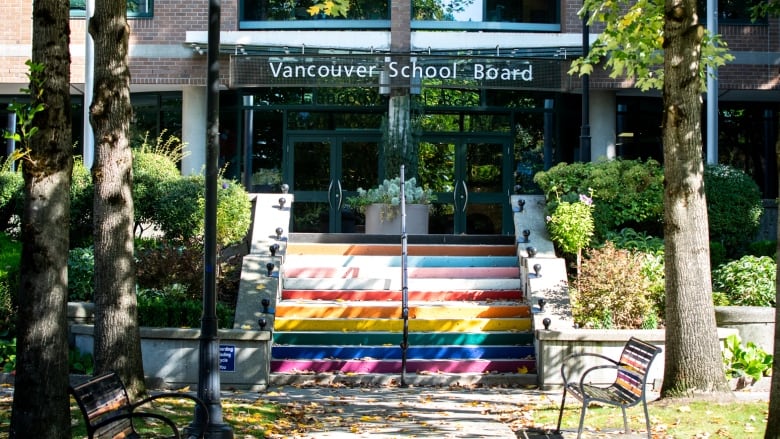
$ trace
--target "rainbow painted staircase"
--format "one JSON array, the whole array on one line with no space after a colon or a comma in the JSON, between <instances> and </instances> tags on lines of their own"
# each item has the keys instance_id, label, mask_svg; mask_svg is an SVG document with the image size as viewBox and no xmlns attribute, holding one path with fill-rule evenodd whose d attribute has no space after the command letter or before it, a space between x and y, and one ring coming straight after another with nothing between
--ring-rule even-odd
<instances>
[{"instance_id":1,"label":"rainbow painted staircase","mask_svg":"<svg viewBox=\"0 0 780 439\"><path fill-rule=\"evenodd\" d=\"M280 298L275 302L270 383L278 385L297 383L320 384L338 382L387 385L400 382L402 367L402 282L400 237L394 236L338 234L289 234L280 274ZM531 310L522 294L515 237L489 236L415 235L409 237L407 259L409 312L405 383L422 385L443 384L532 384L536 382Z\"/></svg>"}]
</instances>

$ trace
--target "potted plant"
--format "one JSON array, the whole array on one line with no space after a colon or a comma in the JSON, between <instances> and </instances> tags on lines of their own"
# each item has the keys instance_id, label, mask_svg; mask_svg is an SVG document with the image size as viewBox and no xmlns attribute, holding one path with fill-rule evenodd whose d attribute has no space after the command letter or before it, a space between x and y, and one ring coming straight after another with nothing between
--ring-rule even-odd
<instances>
[{"instance_id":1,"label":"potted plant","mask_svg":"<svg viewBox=\"0 0 780 439\"><path fill-rule=\"evenodd\" d=\"M400 176L392 179L387 179L375 188L368 189L358 188L358 195L347 199L348 204L365 215L366 234L400 234L401 219L400 215L401 191ZM429 205L435 198L432 191L417 186L415 177L405 181L404 190L406 205L406 232L410 234L427 234Z\"/></svg>"},{"instance_id":2,"label":"potted plant","mask_svg":"<svg viewBox=\"0 0 780 439\"><path fill-rule=\"evenodd\" d=\"M257 193L272 193L279 190L279 186L281 182L281 170L274 168L261 168L252 174L252 192Z\"/></svg>"}]
</instances>

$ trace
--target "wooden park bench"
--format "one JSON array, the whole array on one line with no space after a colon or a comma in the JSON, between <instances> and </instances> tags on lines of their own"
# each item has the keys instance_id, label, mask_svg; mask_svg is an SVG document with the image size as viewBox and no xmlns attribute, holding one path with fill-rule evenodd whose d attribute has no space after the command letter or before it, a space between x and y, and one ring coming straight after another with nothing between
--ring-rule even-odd
<instances>
[{"instance_id":1,"label":"wooden park bench","mask_svg":"<svg viewBox=\"0 0 780 439\"><path fill-rule=\"evenodd\" d=\"M662 349L633 337L625 344L620 357L617 361L601 354L589 353L572 354L566 357L561 367L561 372L564 382L564 388L556 432L560 433L561 420L567 393L571 393L575 398L582 402L581 412L577 438L581 437L587 407L592 401L620 407L622 411L625 435L630 433L626 415L626 408L642 403L644 410L648 438L651 438L650 424L645 394L647 378L651 363ZM584 356L597 357L609 363L591 367L582 372L579 381L569 382L567 371L573 368L572 361ZM615 381L607 386L598 386L588 383L588 374L596 370L612 369L616 371Z\"/></svg>"},{"instance_id":2,"label":"wooden park bench","mask_svg":"<svg viewBox=\"0 0 780 439\"><path fill-rule=\"evenodd\" d=\"M170 428L173 434L172 438L180 439L181 435L175 423L169 418L160 414L135 410L140 407L153 401L164 398L184 398L192 400L203 409L204 418L202 427L199 431L204 432L208 423L208 412L207 407L203 401L194 396L182 393L162 393L153 395L135 403L130 402L126 388L117 374L113 372L108 372L92 378L80 384L69 387L69 391L73 396L79 406L85 422L89 439L116 439L123 438L130 439L143 437L135 430L134 421L138 419L154 419L162 422Z\"/></svg>"}]
</instances>

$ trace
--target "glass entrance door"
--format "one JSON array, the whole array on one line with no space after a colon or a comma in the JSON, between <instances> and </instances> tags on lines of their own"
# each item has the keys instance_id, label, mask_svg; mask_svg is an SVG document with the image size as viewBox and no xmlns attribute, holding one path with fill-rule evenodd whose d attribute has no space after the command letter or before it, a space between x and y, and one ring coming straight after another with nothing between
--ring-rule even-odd
<instances>
[{"instance_id":1,"label":"glass entrance door","mask_svg":"<svg viewBox=\"0 0 780 439\"><path fill-rule=\"evenodd\" d=\"M437 195L437 201L432 211L429 228L430 233L451 234L504 234L512 232L511 215L509 207L509 189L512 184L512 157L509 141L501 138L464 138L453 140L451 135L446 138L432 139L420 144L420 183L435 190Z\"/></svg>"},{"instance_id":2,"label":"glass entrance door","mask_svg":"<svg viewBox=\"0 0 780 439\"><path fill-rule=\"evenodd\" d=\"M370 137L344 136L310 136L290 136L288 142L288 155L286 161L291 182L291 190L295 195L292 211L293 232L328 233L354 233L354 218L351 212L344 208L345 198L356 195L358 187L368 188L375 186L378 179L378 140Z\"/></svg>"}]
</instances>

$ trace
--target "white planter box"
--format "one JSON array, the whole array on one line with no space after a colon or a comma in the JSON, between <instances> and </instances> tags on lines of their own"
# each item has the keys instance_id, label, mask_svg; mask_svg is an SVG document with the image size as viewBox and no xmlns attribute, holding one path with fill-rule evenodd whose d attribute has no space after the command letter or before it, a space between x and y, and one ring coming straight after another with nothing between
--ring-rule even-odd
<instances>
[{"instance_id":1,"label":"white planter box","mask_svg":"<svg viewBox=\"0 0 780 439\"><path fill-rule=\"evenodd\" d=\"M381 204L374 204L366 206L365 215L365 234L400 235L401 231L401 221L400 206L392 206ZM406 207L406 233L419 235L428 234L428 229L429 205L419 204L408 204ZM392 219L387 221L387 212L392 209L396 211L391 213Z\"/></svg>"}]
</instances>

